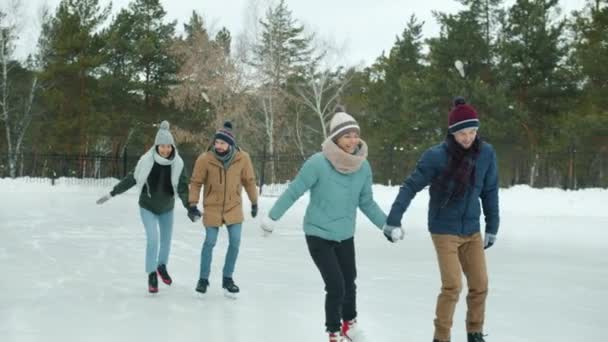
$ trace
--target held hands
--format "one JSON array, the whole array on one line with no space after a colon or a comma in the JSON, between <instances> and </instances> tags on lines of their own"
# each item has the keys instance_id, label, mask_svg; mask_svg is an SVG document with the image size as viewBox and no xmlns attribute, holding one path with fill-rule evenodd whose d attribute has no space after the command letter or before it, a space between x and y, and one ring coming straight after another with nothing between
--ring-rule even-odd
<instances>
[{"instance_id":1,"label":"held hands","mask_svg":"<svg viewBox=\"0 0 608 342\"><path fill-rule=\"evenodd\" d=\"M383 233L387 240L394 243L394 242L398 242L399 240L403 240L404 236L404 232L402 228L398 227L392 226L385 224L383 228Z\"/></svg>"},{"instance_id":2,"label":"held hands","mask_svg":"<svg viewBox=\"0 0 608 342\"><path fill-rule=\"evenodd\" d=\"M108 201L108 200L113 196L109 193L99 198L96 202L96 204L100 205Z\"/></svg>"},{"instance_id":3,"label":"held hands","mask_svg":"<svg viewBox=\"0 0 608 342\"><path fill-rule=\"evenodd\" d=\"M275 221L274 221L267 216L263 216L260 226L260 227L263 232L263 237L267 237L271 235L275 228Z\"/></svg>"},{"instance_id":4,"label":"held hands","mask_svg":"<svg viewBox=\"0 0 608 342\"><path fill-rule=\"evenodd\" d=\"M195 222L201 219L202 215L201 213L196 206L192 206L188 208L188 212L187 215L189 219L193 222Z\"/></svg>"},{"instance_id":5,"label":"held hands","mask_svg":"<svg viewBox=\"0 0 608 342\"><path fill-rule=\"evenodd\" d=\"M496 240L496 234L486 233L484 239L484 249L487 249L493 246Z\"/></svg>"}]
</instances>

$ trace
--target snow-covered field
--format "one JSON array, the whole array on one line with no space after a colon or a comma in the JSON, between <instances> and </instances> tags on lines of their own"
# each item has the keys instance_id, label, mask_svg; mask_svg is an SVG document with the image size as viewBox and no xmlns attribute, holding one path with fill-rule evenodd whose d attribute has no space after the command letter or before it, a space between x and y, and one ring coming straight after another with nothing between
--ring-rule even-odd
<instances>
[{"instance_id":1,"label":"snow-covered field","mask_svg":"<svg viewBox=\"0 0 608 342\"><path fill-rule=\"evenodd\" d=\"M226 231L222 232L214 253L210 292L202 299L193 292L198 276L200 249L204 236L202 225L189 222L183 208L177 205L172 252L168 268L174 279L171 288L160 283L160 293L148 295L144 265L145 236L137 209L137 194L133 190L97 207L95 200L110 189L111 181L105 186L66 184L53 186L43 181L0 179L0 342L55 341L149 341L306 342L325 341L322 280L309 257L301 230L301 220L308 200L305 196L283 218L277 231L269 238L263 238L258 227L259 219L246 218L235 279L242 291L240 298L235 300L224 298L220 288L223 259L227 244ZM524 186L501 190L501 226L496 245L487 251L491 287L487 307L486 330L488 342L545 342L604 340L607 334L608 275L608 190L597 189L569 192L554 189L536 190ZM356 238L358 265L358 298L359 320L370 341L432 341L435 300L440 286L433 248L426 227L426 193L420 193L403 219L407 239L397 244L389 244L361 213ZM464 329L465 295L463 291L454 321L453 342L466 342ZM375 196L382 207L387 211L399 188L374 186ZM263 197L259 203L262 216L277 198Z\"/></svg>"}]
</instances>

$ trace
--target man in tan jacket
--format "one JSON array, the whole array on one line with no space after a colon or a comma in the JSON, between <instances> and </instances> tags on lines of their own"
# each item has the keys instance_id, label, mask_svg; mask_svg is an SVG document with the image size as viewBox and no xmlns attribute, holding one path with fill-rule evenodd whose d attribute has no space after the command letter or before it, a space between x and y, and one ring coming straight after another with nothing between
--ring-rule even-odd
<instances>
[{"instance_id":1,"label":"man in tan jacket","mask_svg":"<svg viewBox=\"0 0 608 342\"><path fill-rule=\"evenodd\" d=\"M201 293L205 293L209 284L209 276L213 249L216 243L219 229L222 225L226 225L229 236L229 244L224 265L222 286L228 296L235 296L239 291L232 278L239 250L242 225L244 219L241 194L243 186L252 204L251 209L252 218L257 215L257 191L252 163L249 155L236 145L231 122L225 122L223 128L216 132L213 145L210 149L199 156L195 164L190 183L189 201L190 205L188 216L193 220L201 216L197 208L201 195L201 188L203 188L203 209L202 220L206 230L206 235L201 254L200 275L196 290Z\"/></svg>"}]
</instances>

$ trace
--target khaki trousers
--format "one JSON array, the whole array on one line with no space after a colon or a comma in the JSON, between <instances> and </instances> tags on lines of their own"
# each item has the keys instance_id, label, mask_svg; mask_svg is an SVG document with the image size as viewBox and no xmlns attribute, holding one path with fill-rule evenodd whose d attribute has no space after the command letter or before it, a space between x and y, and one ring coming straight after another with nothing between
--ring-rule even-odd
<instances>
[{"instance_id":1,"label":"khaki trousers","mask_svg":"<svg viewBox=\"0 0 608 342\"><path fill-rule=\"evenodd\" d=\"M462 287L461 279L463 272L467 279L468 288L466 326L467 332L482 332L485 312L485 304L488 291L488 280L483 243L480 232L469 236L461 236L445 234L432 234L432 239L436 250L442 283L441 292L437 298L434 338L441 341L449 341L454 312Z\"/></svg>"}]
</instances>

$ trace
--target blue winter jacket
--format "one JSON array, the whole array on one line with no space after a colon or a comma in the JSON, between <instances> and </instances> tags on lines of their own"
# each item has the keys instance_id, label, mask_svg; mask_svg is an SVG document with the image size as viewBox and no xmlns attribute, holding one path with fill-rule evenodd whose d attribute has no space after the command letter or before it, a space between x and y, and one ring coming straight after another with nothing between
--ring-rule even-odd
<instances>
[{"instance_id":1,"label":"blue winter jacket","mask_svg":"<svg viewBox=\"0 0 608 342\"><path fill-rule=\"evenodd\" d=\"M475 183L470 185L461 198L453 198L447 202L448 195L438 184L432 184L429 190L430 195L428 215L428 228L430 232L435 234L470 235L480 231L480 216L482 207L485 218L485 233L497 234L499 225L498 174L496 157L493 147L489 144L482 141L479 155L475 167ZM404 181L394 202L387 220L387 224L393 226L401 226L402 216L417 193L437 179L442 174L446 167L449 159L447 147L448 143L444 142L425 151L412 174Z\"/></svg>"},{"instance_id":2,"label":"blue winter jacket","mask_svg":"<svg viewBox=\"0 0 608 342\"><path fill-rule=\"evenodd\" d=\"M304 164L295 179L289 184L288 188L279 198L269 212L270 219L277 220L310 188L310 199L304 219L304 234L320 237L327 240L342 241L354 236L357 208L360 208L363 212L378 228L382 228L386 220L386 216L373 199L372 186L372 175L371 168L367 160L363 162L359 170L348 174L344 174L337 171L323 154L319 152L309 158Z\"/></svg>"}]
</instances>

